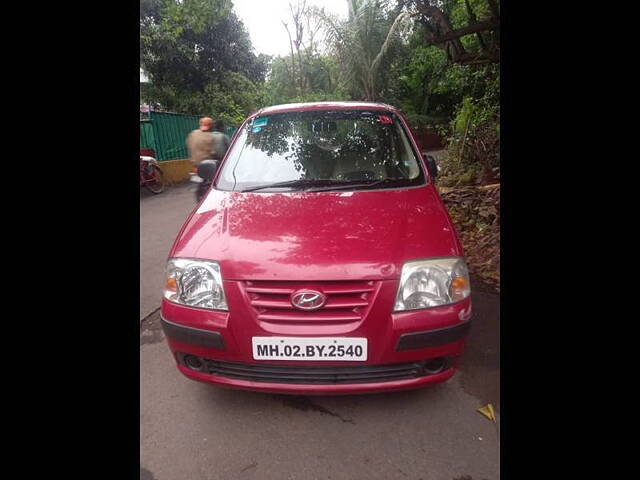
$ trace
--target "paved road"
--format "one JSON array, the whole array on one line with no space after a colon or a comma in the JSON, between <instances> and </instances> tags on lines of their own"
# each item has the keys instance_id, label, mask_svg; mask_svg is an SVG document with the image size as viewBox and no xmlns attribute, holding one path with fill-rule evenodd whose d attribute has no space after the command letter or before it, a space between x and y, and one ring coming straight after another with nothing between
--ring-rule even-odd
<instances>
[{"instance_id":1,"label":"paved road","mask_svg":"<svg viewBox=\"0 0 640 480\"><path fill-rule=\"evenodd\" d=\"M226 390L188 380L177 371L163 336L156 312L143 322L140 339L140 416L141 480L260 479L332 479L491 480L499 479L499 296L474 289L474 320L460 372L449 381L438 386L409 392L347 397L299 397ZM141 240L147 242L141 266L141 304L145 293L145 309L152 311L157 307L161 281L152 276L162 272L166 254L182 222L193 206L191 187L180 186L156 197L141 197ZM475 410L489 401L498 409L497 427Z\"/></svg>"},{"instance_id":2,"label":"paved road","mask_svg":"<svg viewBox=\"0 0 640 480\"><path fill-rule=\"evenodd\" d=\"M141 188L140 201L140 307L140 320L159 308L162 294L166 258L176 236L190 212L195 206L195 199L194 194L195 184L189 183L172 187L160 194L154 195Z\"/></svg>"}]
</instances>

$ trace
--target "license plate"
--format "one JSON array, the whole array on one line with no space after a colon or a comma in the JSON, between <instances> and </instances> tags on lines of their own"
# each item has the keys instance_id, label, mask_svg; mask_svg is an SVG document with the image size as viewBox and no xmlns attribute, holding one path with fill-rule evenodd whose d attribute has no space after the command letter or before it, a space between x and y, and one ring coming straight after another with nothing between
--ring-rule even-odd
<instances>
[{"instance_id":1,"label":"license plate","mask_svg":"<svg viewBox=\"0 0 640 480\"><path fill-rule=\"evenodd\" d=\"M313 361L367 361L367 338L342 337L327 337L323 338L317 337L308 338L286 337L252 337L253 355L254 360L290 360Z\"/></svg>"}]
</instances>

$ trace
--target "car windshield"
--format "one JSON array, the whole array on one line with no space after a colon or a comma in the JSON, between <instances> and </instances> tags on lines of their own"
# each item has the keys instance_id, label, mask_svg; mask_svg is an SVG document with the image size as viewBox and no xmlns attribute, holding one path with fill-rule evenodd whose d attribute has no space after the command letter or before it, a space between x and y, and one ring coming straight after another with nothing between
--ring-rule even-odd
<instances>
[{"instance_id":1,"label":"car windshield","mask_svg":"<svg viewBox=\"0 0 640 480\"><path fill-rule=\"evenodd\" d=\"M424 174L400 121L395 114L385 111L323 111L295 112L258 116L246 124L238 134L216 184L216 189L231 191L286 191L303 189L321 191L375 188L393 188L425 184Z\"/></svg>"}]
</instances>

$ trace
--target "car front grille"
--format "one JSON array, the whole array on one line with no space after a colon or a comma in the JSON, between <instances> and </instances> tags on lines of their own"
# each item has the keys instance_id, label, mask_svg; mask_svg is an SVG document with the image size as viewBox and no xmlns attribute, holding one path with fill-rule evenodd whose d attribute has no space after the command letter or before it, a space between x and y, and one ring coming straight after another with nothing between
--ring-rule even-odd
<instances>
[{"instance_id":1,"label":"car front grille","mask_svg":"<svg viewBox=\"0 0 640 480\"><path fill-rule=\"evenodd\" d=\"M307 323L312 322L329 324L358 322L363 318L372 302L378 287L377 282L369 281L314 282L312 283L290 282L246 281L243 286L250 304L257 314L258 320L271 323ZM290 299L293 293L303 289L317 290L327 297L326 303L320 309L309 311L300 310L293 306Z\"/></svg>"},{"instance_id":2,"label":"car front grille","mask_svg":"<svg viewBox=\"0 0 640 480\"><path fill-rule=\"evenodd\" d=\"M417 362L383 365L368 365L343 367L295 366L238 363L207 359L203 359L205 364L205 371L213 375L249 381L294 384L347 384L387 382L420 377L429 374L424 368L424 362Z\"/></svg>"}]
</instances>

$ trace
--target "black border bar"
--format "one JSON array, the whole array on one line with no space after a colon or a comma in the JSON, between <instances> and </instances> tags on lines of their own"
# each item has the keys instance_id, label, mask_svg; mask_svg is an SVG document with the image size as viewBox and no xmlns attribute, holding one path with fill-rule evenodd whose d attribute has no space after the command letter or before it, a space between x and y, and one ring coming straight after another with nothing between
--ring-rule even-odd
<instances>
[{"instance_id":1,"label":"black border bar","mask_svg":"<svg viewBox=\"0 0 640 480\"><path fill-rule=\"evenodd\" d=\"M169 321L161 317L161 324L166 336L171 338L176 341L197 346L224 350L225 348L222 335L218 332L203 330L176 324Z\"/></svg>"},{"instance_id":2,"label":"black border bar","mask_svg":"<svg viewBox=\"0 0 640 480\"><path fill-rule=\"evenodd\" d=\"M419 332L403 334L400 336L396 347L396 351L402 351L434 347L457 341L464 337L467 333L471 324L471 319L454 326Z\"/></svg>"}]
</instances>

